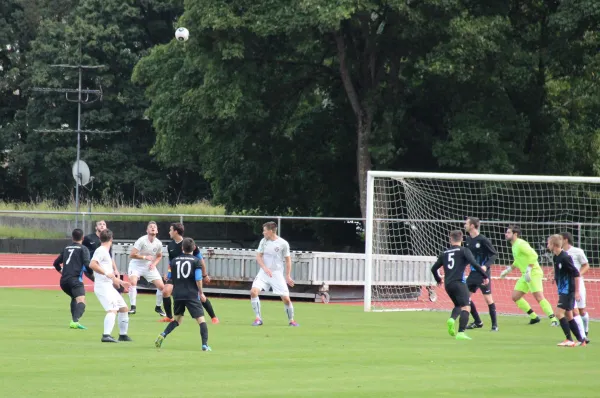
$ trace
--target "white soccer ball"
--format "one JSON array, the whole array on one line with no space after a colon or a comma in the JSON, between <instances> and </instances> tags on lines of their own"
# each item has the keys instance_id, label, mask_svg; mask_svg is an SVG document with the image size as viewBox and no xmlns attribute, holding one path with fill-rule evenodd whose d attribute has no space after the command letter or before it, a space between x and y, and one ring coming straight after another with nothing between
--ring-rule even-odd
<instances>
[{"instance_id":1,"label":"white soccer ball","mask_svg":"<svg viewBox=\"0 0 600 398\"><path fill-rule=\"evenodd\" d=\"M185 27L181 27L177 29L175 33L175 36L178 41L187 41L189 38L189 33L188 29L184 28Z\"/></svg>"}]
</instances>

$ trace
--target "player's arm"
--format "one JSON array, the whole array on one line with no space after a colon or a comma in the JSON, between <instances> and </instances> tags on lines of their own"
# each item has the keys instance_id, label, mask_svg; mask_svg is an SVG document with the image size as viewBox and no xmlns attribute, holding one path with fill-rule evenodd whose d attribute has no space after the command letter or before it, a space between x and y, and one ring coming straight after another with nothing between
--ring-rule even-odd
<instances>
[{"instance_id":1,"label":"player's arm","mask_svg":"<svg viewBox=\"0 0 600 398\"><path fill-rule=\"evenodd\" d=\"M520 251L523 255L527 261L528 265L524 276L526 281L529 282L531 281L531 272L535 264L538 260L538 256L536 251L531 247L529 243L523 241L523 244L519 247Z\"/></svg>"},{"instance_id":2,"label":"player's arm","mask_svg":"<svg viewBox=\"0 0 600 398\"><path fill-rule=\"evenodd\" d=\"M198 288L199 295L201 296L203 295L203 291L202 278L203 280L202 274L203 272L201 267L199 267L195 269L195 276L196 284Z\"/></svg>"},{"instance_id":3,"label":"player's arm","mask_svg":"<svg viewBox=\"0 0 600 398\"><path fill-rule=\"evenodd\" d=\"M289 254L285 257L286 269L286 282L287 282L289 286L293 287L294 286L294 282L291 276L292 264L291 257Z\"/></svg>"},{"instance_id":4,"label":"player's arm","mask_svg":"<svg viewBox=\"0 0 600 398\"><path fill-rule=\"evenodd\" d=\"M431 269L431 271L437 283L437 284L441 284L442 280L440 276L438 271L443 265L443 254L441 254L433 265Z\"/></svg>"},{"instance_id":5,"label":"player's arm","mask_svg":"<svg viewBox=\"0 0 600 398\"><path fill-rule=\"evenodd\" d=\"M156 267L160 262L163 256L162 251L161 249L157 254L155 259L151 263L149 267L152 268Z\"/></svg>"},{"instance_id":6,"label":"player's arm","mask_svg":"<svg viewBox=\"0 0 600 398\"><path fill-rule=\"evenodd\" d=\"M90 253L87 247L83 246L82 249L82 257L83 271L84 275L93 282L95 279L92 271L90 267Z\"/></svg>"},{"instance_id":7,"label":"player's arm","mask_svg":"<svg viewBox=\"0 0 600 398\"><path fill-rule=\"evenodd\" d=\"M488 254L488 259L486 263L482 264L481 263L482 267L486 266L486 270L494 264L497 258L498 253L488 238L486 237L483 241L483 245Z\"/></svg>"},{"instance_id":8,"label":"player's arm","mask_svg":"<svg viewBox=\"0 0 600 398\"><path fill-rule=\"evenodd\" d=\"M130 259L144 260L147 261L151 260L151 256L145 256L140 255L140 251L142 244L142 237L137 240L134 244L132 249L130 253Z\"/></svg>"},{"instance_id":9,"label":"player's arm","mask_svg":"<svg viewBox=\"0 0 600 398\"><path fill-rule=\"evenodd\" d=\"M56 270L60 273L62 273L62 269L61 264L63 264L63 253L61 252L58 257L54 260L53 265Z\"/></svg>"},{"instance_id":10,"label":"player's arm","mask_svg":"<svg viewBox=\"0 0 600 398\"><path fill-rule=\"evenodd\" d=\"M579 272L580 272L580 276L584 275L585 273L589 271L590 267L587 257L583 251L581 251L580 256L580 260L581 268Z\"/></svg>"},{"instance_id":11,"label":"player's arm","mask_svg":"<svg viewBox=\"0 0 600 398\"><path fill-rule=\"evenodd\" d=\"M575 296L578 301L580 299L579 284L580 277L580 273L574 265L573 261L571 257L567 255L564 256L566 260L563 265L570 274L574 277L575 291Z\"/></svg>"},{"instance_id":12,"label":"player's arm","mask_svg":"<svg viewBox=\"0 0 600 398\"><path fill-rule=\"evenodd\" d=\"M470 265L478 272L482 275L484 280L489 278L488 277L486 273L482 268L481 265L477 262L472 253L468 248L464 248L464 252L466 261Z\"/></svg>"}]
</instances>

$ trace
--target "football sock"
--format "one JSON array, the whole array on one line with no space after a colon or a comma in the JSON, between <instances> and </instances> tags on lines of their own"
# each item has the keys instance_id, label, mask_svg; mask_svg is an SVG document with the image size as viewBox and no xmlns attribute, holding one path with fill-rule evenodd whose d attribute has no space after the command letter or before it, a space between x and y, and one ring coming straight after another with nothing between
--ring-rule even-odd
<instances>
[{"instance_id":1,"label":"football sock","mask_svg":"<svg viewBox=\"0 0 600 398\"><path fill-rule=\"evenodd\" d=\"M129 314L126 312L119 312L118 314L119 334L122 335L127 335L128 331L129 318Z\"/></svg>"},{"instance_id":2,"label":"football sock","mask_svg":"<svg viewBox=\"0 0 600 398\"><path fill-rule=\"evenodd\" d=\"M562 317L564 318L560 319L560 325L564 333L567 340L571 340L572 342L572 339L569 322L567 321L566 317Z\"/></svg>"},{"instance_id":3,"label":"football sock","mask_svg":"<svg viewBox=\"0 0 600 398\"><path fill-rule=\"evenodd\" d=\"M173 321L169 323L162 334L165 337L172 332L175 328L179 326L179 324L177 321Z\"/></svg>"},{"instance_id":4,"label":"football sock","mask_svg":"<svg viewBox=\"0 0 600 398\"><path fill-rule=\"evenodd\" d=\"M285 304L284 303L285 311L286 313L290 322L294 319L294 308L292 304L291 303L289 305Z\"/></svg>"},{"instance_id":5,"label":"football sock","mask_svg":"<svg viewBox=\"0 0 600 398\"><path fill-rule=\"evenodd\" d=\"M72 317L73 322L78 322L75 319L75 312L76 302L74 298L72 298L70 304L70 310Z\"/></svg>"},{"instance_id":6,"label":"football sock","mask_svg":"<svg viewBox=\"0 0 600 398\"><path fill-rule=\"evenodd\" d=\"M547 299L545 299L541 301L540 300L539 304L542 309L546 315L550 318L555 318L554 313L551 305Z\"/></svg>"},{"instance_id":7,"label":"football sock","mask_svg":"<svg viewBox=\"0 0 600 398\"><path fill-rule=\"evenodd\" d=\"M171 319L173 318L172 305L172 301L171 297L164 298L163 296L162 302L166 316Z\"/></svg>"},{"instance_id":8,"label":"football sock","mask_svg":"<svg viewBox=\"0 0 600 398\"><path fill-rule=\"evenodd\" d=\"M203 322L199 324L200 329L200 333L202 341L202 345L207 345L208 339L208 328L206 322Z\"/></svg>"},{"instance_id":9,"label":"football sock","mask_svg":"<svg viewBox=\"0 0 600 398\"><path fill-rule=\"evenodd\" d=\"M157 289L156 292L156 307L160 307L163 303L163 295L161 290L159 289Z\"/></svg>"},{"instance_id":10,"label":"football sock","mask_svg":"<svg viewBox=\"0 0 600 398\"><path fill-rule=\"evenodd\" d=\"M104 321L104 333L105 335L109 335L111 334L114 327L115 323L116 314L112 312L107 312Z\"/></svg>"},{"instance_id":11,"label":"football sock","mask_svg":"<svg viewBox=\"0 0 600 398\"><path fill-rule=\"evenodd\" d=\"M588 334L589 330L589 314L586 312L582 317L582 319L586 335Z\"/></svg>"},{"instance_id":12,"label":"football sock","mask_svg":"<svg viewBox=\"0 0 600 398\"><path fill-rule=\"evenodd\" d=\"M215 318L216 316L215 312L209 299L207 298L205 302L202 302L202 305L206 310L210 317L211 318Z\"/></svg>"},{"instance_id":13,"label":"football sock","mask_svg":"<svg viewBox=\"0 0 600 398\"><path fill-rule=\"evenodd\" d=\"M451 313L451 316L449 316L453 319L455 319L460 315L461 311L461 307L454 307Z\"/></svg>"},{"instance_id":14,"label":"football sock","mask_svg":"<svg viewBox=\"0 0 600 398\"><path fill-rule=\"evenodd\" d=\"M482 321L477 311L475 303L471 301L470 308L471 316L472 314L475 323L477 324L481 324L482 322Z\"/></svg>"},{"instance_id":15,"label":"football sock","mask_svg":"<svg viewBox=\"0 0 600 398\"><path fill-rule=\"evenodd\" d=\"M490 318L491 318L492 326L497 326L497 319L496 308L495 303L493 303L488 305Z\"/></svg>"},{"instance_id":16,"label":"football sock","mask_svg":"<svg viewBox=\"0 0 600 398\"><path fill-rule=\"evenodd\" d=\"M459 325L459 333L462 332L464 332L468 323L469 317L469 312L467 311L462 310L460 314Z\"/></svg>"},{"instance_id":17,"label":"football sock","mask_svg":"<svg viewBox=\"0 0 600 398\"><path fill-rule=\"evenodd\" d=\"M579 315L575 316L574 316L573 320L574 320L578 327L580 334L583 339L587 338L586 337L585 329L583 324L582 317Z\"/></svg>"},{"instance_id":18,"label":"football sock","mask_svg":"<svg viewBox=\"0 0 600 398\"><path fill-rule=\"evenodd\" d=\"M259 297L254 297L256 298L251 298L251 304L254 311L256 317L262 319L261 314L261 309Z\"/></svg>"},{"instance_id":19,"label":"football sock","mask_svg":"<svg viewBox=\"0 0 600 398\"><path fill-rule=\"evenodd\" d=\"M525 299L522 298L518 300L517 299L516 304L523 312L527 313L530 317L530 319L534 319L537 318L537 314L532 310L529 304Z\"/></svg>"},{"instance_id":20,"label":"football sock","mask_svg":"<svg viewBox=\"0 0 600 398\"><path fill-rule=\"evenodd\" d=\"M574 336L576 337L577 341L583 341L583 339L579 331L579 328L577 324L574 319L573 319L568 322L571 330Z\"/></svg>"},{"instance_id":21,"label":"football sock","mask_svg":"<svg viewBox=\"0 0 600 398\"><path fill-rule=\"evenodd\" d=\"M137 289L136 286L131 285L129 288L129 292L130 304L132 306L136 306Z\"/></svg>"},{"instance_id":22,"label":"football sock","mask_svg":"<svg viewBox=\"0 0 600 398\"><path fill-rule=\"evenodd\" d=\"M85 303L81 302L80 303L76 303L74 312L73 317L73 321L75 322L79 322L79 320L83 315L85 311L86 305Z\"/></svg>"}]
</instances>

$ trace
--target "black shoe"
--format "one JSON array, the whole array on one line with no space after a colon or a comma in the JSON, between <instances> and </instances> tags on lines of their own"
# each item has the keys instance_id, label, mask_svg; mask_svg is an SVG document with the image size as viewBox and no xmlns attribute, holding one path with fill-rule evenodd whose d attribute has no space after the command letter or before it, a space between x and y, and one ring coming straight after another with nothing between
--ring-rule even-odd
<instances>
[{"instance_id":1,"label":"black shoe","mask_svg":"<svg viewBox=\"0 0 600 398\"><path fill-rule=\"evenodd\" d=\"M111 335L103 335L101 341L101 342L116 343L117 343L117 339L116 341Z\"/></svg>"},{"instance_id":2,"label":"black shoe","mask_svg":"<svg viewBox=\"0 0 600 398\"><path fill-rule=\"evenodd\" d=\"M131 314L136 314L136 306L134 305L132 305L131 308L128 313Z\"/></svg>"},{"instance_id":3,"label":"black shoe","mask_svg":"<svg viewBox=\"0 0 600 398\"><path fill-rule=\"evenodd\" d=\"M466 329L471 329L482 328L484 326L483 322L479 323L480 324L473 322L466 326Z\"/></svg>"},{"instance_id":4,"label":"black shoe","mask_svg":"<svg viewBox=\"0 0 600 398\"><path fill-rule=\"evenodd\" d=\"M162 307L158 306L155 307L155 312L157 313L162 317L166 317L166 313L162 310Z\"/></svg>"},{"instance_id":5,"label":"black shoe","mask_svg":"<svg viewBox=\"0 0 600 398\"><path fill-rule=\"evenodd\" d=\"M118 341L122 341L127 342L134 341L127 335L119 335Z\"/></svg>"},{"instance_id":6,"label":"black shoe","mask_svg":"<svg viewBox=\"0 0 600 398\"><path fill-rule=\"evenodd\" d=\"M492 326L491 331L494 332L498 332L499 330L498 326L497 325L493 325L495 326Z\"/></svg>"},{"instance_id":7,"label":"black shoe","mask_svg":"<svg viewBox=\"0 0 600 398\"><path fill-rule=\"evenodd\" d=\"M539 319L541 318L537 317L533 319L530 319L529 324L531 325L536 324L542 321Z\"/></svg>"},{"instance_id":8,"label":"black shoe","mask_svg":"<svg viewBox=\"0 0 600 398\"><path fill-rule=\"evenodd\" d=\"M590 344L590 341L586 336L585 340L586 344Z\"/></svg>"}]
</instances>

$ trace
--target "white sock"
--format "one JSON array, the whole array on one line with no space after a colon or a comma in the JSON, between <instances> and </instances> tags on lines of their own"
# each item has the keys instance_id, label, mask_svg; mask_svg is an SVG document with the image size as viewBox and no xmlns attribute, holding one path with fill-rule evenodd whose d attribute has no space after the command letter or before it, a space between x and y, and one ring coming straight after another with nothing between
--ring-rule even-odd
<instances>
[{"instance_id":1,"label":"white sock","mask_svg":"<svg viewBox=\"0 0 600 398\"><path fill-rule=\"evenodd\" d=\"M162 307L163 301L163 295L161 290L159 289L157 289L156 294L156 306L158 307Z\"/></svg>"},{"instance_id":2,"label":"white sock","mask_svg":"<svg viewBox=\"0 0 600 398\"><path fill-rule=\"evenodd\" d=\"M290 305L288 305L284 304L285 310L288 317L289 322L290 321L294 320L294 308L292 304L290 302Z\"/></svg>"},{"instance_id":3,"label":"white sock","mask_svg":"<svg viewBox=\"0 0 600 398\"><path fill-rule=\"evenodd\" d=\"M119 330L119 334L122 335L127 335L128 329L129 320L129 316L127 312L119 312L118 314Z\"/></svg>"},{"instance_id":4,"label":"white sock","mask_svg":"<svg viewBox=\"0 0 600 398\"><path fill-rule=\"evenodd\" d=\"M130 286L129 288L129 292L130 304L131 306L135 306L136 304L137 290L136 286Z\"/></svg>"},{"instance_id":5,"label":"white sock","mask_svg":"<svg viewBox=\"0 0 600 398\"><path fill-rule=\"evenodd\" d=\"M261 314L261 307L259 297L254 297L256 298L251 298L251 301L252 307L255 313L256 317L262 319Z\"/></svg>"},{"instance_id":6,"label":"white sock","mask_svg":"<svg viewBox=\"0 0 600 398\"><path fill-rule=\"evenodd\" d=\"M109 335L111 334L114 327L115 323L116 314L112 312L107 312L104 321L104 333L105 335Z\"/></svg>"},{"instance_id":7,"label":"white sock","mask_svg":"<svg viewBox=\"0 0 600 398\"><path fill-rule=\"evenodd\" d=\"M581 316L578 315L573 317L578 327L580 333L582 337L583 338L585 339L586 338L586 334Z\"/></svg>"},{"instance_id":8,"label":"white sock","mask_svg":"<svg viewBox=\"0 0 600 398\"><path fill-rule=\"evenodd\" d=\"M585 315L582 316L582 320L586 334L586 336L589 330L588 328L589 326L589 315L586 311Z\"/></svg>"}]
</instances>

